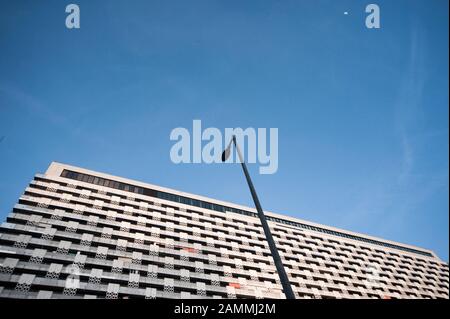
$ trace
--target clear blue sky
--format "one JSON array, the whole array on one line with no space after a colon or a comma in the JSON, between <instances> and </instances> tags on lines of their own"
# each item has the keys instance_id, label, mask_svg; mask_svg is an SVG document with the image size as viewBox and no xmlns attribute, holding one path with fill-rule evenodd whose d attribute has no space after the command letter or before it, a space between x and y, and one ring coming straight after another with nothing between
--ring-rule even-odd
<instances>
[{"instance_id":1,"label":"clear blue sky","mask_svg":"<svg viewBox=\"0 0 450 319\"><path fill-rule=\"evenodd\" d=\"M65 29L65 7L70 1L1 1L0 13L0 219L4 219L35 173L44 172L51 161L58 161L190 192L251 206L251 198L239 167L234 165L175 165L169 160L170 132L175 127L191 127L193 119L201 119L205 127L279 127L279 169L275 175L258 175L258 165L251 165L250 169L264 208L304 219L431 249L448 262L449 238L449 183L448 0L331 1L211 1L113 1L73 0L81 7L81 30ZM365 5L376 2L381 7L381 30L365 29Z\"/></svg>"}]
</instances>

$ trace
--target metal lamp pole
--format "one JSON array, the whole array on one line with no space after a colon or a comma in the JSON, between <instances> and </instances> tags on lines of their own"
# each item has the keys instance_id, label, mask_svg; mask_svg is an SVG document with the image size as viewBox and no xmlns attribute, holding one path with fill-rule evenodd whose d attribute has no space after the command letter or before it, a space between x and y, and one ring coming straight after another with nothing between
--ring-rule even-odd
<instances>
[{"instance_id":1,"label":"metal lamp pole","mask_svg":"<svg viewBox=\"0 0 450 319\"><path fill-rule=\"evenodd\" d=\"M288 277L286 273L276 246L275 242L273 238L268 224L257 195L248 171L239 147L236 142L236 137L237 136L233 135L232 139L227 147L222 154L222 162L224 162L228 159L232 142L235 145L241 164L245 176L260 220L275 264L283 289L283 291L287 299L295 299L295 296L290 284Z\"/></svg>"}]
</instances>

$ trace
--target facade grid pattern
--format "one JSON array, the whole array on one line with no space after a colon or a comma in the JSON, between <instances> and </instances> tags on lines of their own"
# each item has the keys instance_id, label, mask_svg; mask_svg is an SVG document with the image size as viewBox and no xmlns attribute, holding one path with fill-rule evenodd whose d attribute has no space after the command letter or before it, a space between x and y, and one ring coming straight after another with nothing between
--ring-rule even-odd
<instances>
[{"instance_id":1,"label":"facade grid pattern","mask_svg":"<svg viewBox=\"0 0 450 319\"><path fill-rule=\"evenodd\" d=\"M46 173L36 175L0 228L0 298L257 298L285 298L259 220L252 209L112 176L58 163L52 163ZM341 230L267 212L271 229L293 289L298 298L449 298L449 267L431 251ZM95 183L95 178L129 185L128 189ZM78 180L78 176L93 176L92 180ZM202 202L212 204L204 208ZM191 198L182 201L176 198Z\"/></svg>"}]
</instances>

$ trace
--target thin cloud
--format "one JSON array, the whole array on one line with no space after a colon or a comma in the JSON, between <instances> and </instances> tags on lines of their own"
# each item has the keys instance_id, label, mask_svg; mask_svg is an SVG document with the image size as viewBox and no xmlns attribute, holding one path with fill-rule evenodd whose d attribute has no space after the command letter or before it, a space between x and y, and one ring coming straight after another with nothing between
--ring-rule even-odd
<instances>
[{"instance_id":1,"label":"thin cloud","mask_svg":"<svg viewBox=\"0 0 450 319\"><path fill-rule=\"evenodd\" d=\"M0 83L0 93L14 102L14 106L20 107L28 114L55 126L59 133L61 132L65 132L74 137L82 139L85 142L94 143L103 146L112 145L100 137L86 134L72 119L52 109L36 97L20 89L19 87L10 85L5 83Z\"/></svg>"},{"instance_id":2,"label":"thin cloud","mask_svg":"<svg viewBox=\"0 0 450 319\"><path fill-rule=\"evenodd\" d=\"M370 223L374 228L379 236L399 230L405 218L433 194L444 187L448 187L448 168L445 172L419 174L416 169L419 160L416 155L421 151L419 139L427 139L441 133L428 131L418 132L417 128L423 113L423 97L427 71L425 66L426 56L426 36L420 28L412 28L408 63L399 90L397 99L394 105L394 129L401 152L400 162L396 173L384 172L366 183L366 185L355 190L355 196L358 200L350 211L344 216L343 223L360 229L362 224Z\"/></svg>"}]
</instances>

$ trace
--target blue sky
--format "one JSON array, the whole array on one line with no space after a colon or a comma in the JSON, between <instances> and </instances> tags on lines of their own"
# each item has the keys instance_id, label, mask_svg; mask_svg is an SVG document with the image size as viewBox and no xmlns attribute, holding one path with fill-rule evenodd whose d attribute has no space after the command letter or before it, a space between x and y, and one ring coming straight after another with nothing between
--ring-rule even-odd
<instances>
[{"instance_id":1,"label":"blue sky","mask_svg":"<svg viewBox=\"0 0 450 319\"><path fill-rule=\"evenodd\" d=\"M446 0L373 1L381 7L381 30L365 29L365 7L371 1L136 1L75 1L81 8L81 30L65 29L65 1L1 1L0 13L0 219L4 219L35 173L44 172L51 161L57 161L203 195L251 206L252 202L240 168L234 165L174 164L170 161L170 131L176 127L191 128L193 119L201 119L204 127L279 128L279 169L275 175L258 175L258 165L249 166L264 209L321 223L431 249L448 262L449 239L448 4Z\"/></svg>"}]
</instances>

